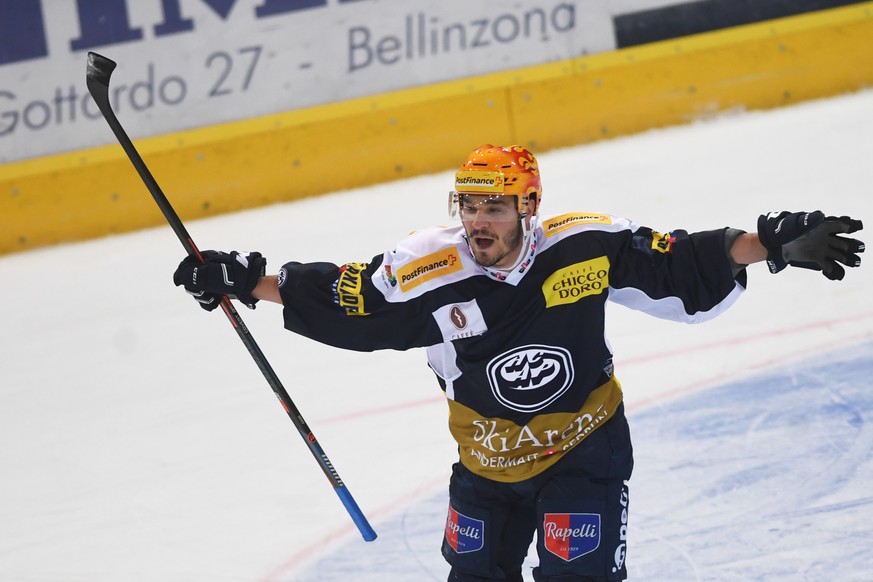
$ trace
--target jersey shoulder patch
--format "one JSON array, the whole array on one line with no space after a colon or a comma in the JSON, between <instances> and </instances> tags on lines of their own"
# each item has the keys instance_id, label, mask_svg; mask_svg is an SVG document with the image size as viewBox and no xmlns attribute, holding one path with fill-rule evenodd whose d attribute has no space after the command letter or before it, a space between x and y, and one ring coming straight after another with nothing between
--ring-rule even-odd
<instances>
[{"instance_id":1,"label":"jersey shoulder patch","mask_svg":"<svg viewBox=\"0 0 873 582\"><path fill-rule=\"evenodd\" d=\"M542 221L543 232L546 237L550 237L572 228L582 225L609 225L613 224L613 218L608 215L594 213L572 212L549 218Z\"/></svg>"},{"instance_id":2,"label":"jersey shoulder patch","mask_svg":"<svg viewBox=\"0 0 873 582\"><path fill-rule=\"evenodd\" d=\"M594 232L616 234L624 232L634 232L639 226L628 220L614 215L586 212L571 212L555 216L540 219L537 228L537 234L539 241L539 251L542 252L563 241L576 236Z\"/></svg>"},{"instance_id":3,"label":"jersey shoulder patch","mask_svg":"<svg viewBox=\"0 0 873 582\"><path fill-rule=\"evenodd\" d=\"M398 243L394 250L389 251L384 254L381 267L373 276L373 283L379 289L389 302L402 301L419 296L443 284L459 280L471 276L475 270L473 260L465 250L465 242L459 227L455 228L433 228L417 231Z\"/></svg>"}]
</instances>

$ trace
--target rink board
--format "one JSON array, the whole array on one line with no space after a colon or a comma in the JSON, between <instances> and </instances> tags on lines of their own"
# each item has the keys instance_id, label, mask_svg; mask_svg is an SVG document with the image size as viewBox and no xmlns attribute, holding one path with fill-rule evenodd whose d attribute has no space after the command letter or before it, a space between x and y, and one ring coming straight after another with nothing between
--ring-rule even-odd
<instances>
[{"instance_id":1,"label":"rink board","mask_svg":"<svg viewBox=\"0 0 873 582\"><path fill-rule=\"evenodd\" d=\"M482 143L522 143L539 152L702 119L739 109L766 109L862 89L873 84L873 3L861 4L665 41L549 64L407 90L141 140L136 145L183 221L452 168L467 151ZM0 254L160 225L165 221L119 146L107 146L18 162L0 167ZM123 79L122 65L114 75Z\"/></svg>"}]
</instances>

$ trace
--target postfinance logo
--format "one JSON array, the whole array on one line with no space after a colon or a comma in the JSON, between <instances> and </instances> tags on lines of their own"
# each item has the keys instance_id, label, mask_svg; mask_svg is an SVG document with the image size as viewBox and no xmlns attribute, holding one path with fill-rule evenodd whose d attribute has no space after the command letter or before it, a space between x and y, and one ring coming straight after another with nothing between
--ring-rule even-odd
<instances>
[{"instance_id":1,"label":"postfinance logo","mask_svg":"<svg viewBox=\"0 0 873 582\"><path fill-rule=\"evenodd\" d=\"M396 275L399 281L401 290L405 292L429 280L462 270L462 265L455 249L451 248L428 255L398 269Z\"/></svg>"},{"instance_id":2,"label":"postfinance logo","mask_svg":"<svg viewBox=\"0 0 873 582\"><path fill-rule=\"evenodd\" d=\"M547 237L552 236L579 224L611 224L611 218L602 214L586 213L568 213L546 220L543 224L543 231Z\"/></svg>"},{"instance_id":3,"label":"postfinance logo","mask_svg":"<svg viewBox=\"0 0 873 582\"><path fill-rule=\"evenodd\" d=\"M502 173L496 172L464 171L459 171L456 175L456 180L455 187L457 192L469 192L476 193L480 192L489 193L502 193L504 190L504 177Z\"/></svg>"},{"instance_id":4,"label":"postfinance logo","mask_svg":"<svg viewBox=\"0 0 873 582\"><path fill-rule=\"evenodd\" d=\"M609 286L609 259L605 256L595 258L570 265L553 273L543 284L542 289L545 299L547 308L574 303L583 297L601 294Z\"/></svg>"}]
</instances>

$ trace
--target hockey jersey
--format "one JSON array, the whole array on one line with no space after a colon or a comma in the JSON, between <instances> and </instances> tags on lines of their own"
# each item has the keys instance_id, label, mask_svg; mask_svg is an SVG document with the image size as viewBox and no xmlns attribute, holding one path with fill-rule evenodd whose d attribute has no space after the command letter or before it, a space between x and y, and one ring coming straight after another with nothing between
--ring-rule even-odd
<instances>
[{"instance_id":1,"label":"hockey jersey","mask_svg":"<svg viewBox=\"0 0 873 582\"><path fill-rule=\"evenodd\" d=\"M474 259L461 226L417 231L383 254L363 263L286 263L279 273L285 328L329 345L355 350L427 348L427 360L448 400L449 428L459 447L460 461L474 473L504 483L522 481L544 471L614 415L622 401L622 392L613 370L612 355L605 333L605 306L607 299L672 321L701 322L716 316L733 303L745 287L745 271L735 276L725 248L726 229L693 233L682 230L661 233L615 216L573 212L535 222L525 257L510 273L481 267Z\"/></svg>"}]
</instances>

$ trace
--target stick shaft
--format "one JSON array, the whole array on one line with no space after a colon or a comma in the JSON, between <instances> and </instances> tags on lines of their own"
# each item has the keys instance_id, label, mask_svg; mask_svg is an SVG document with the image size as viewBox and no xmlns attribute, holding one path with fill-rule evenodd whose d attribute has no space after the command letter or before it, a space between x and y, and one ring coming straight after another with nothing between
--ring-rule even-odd
<instances>
[{"instance_id":1,"label":"stick shaft","mask_svg":"<svg viewBox=\"0 0 873 582\"><path fill-rule=\"evenodd\" d=\"M376 534L344 484L298 409L283 386L230 300L225 295L221 302L221 307L239 337L254 360L326 476L331 483L366 542L376 540ZM168 222L176 234L188 254L202 260L200 252L178 215L156 181L112 110L109 97L109 81L116 64L107 58L92 52L88 54L87 80L88 89L108 124Z\"/></svg>"}]
</instances>

